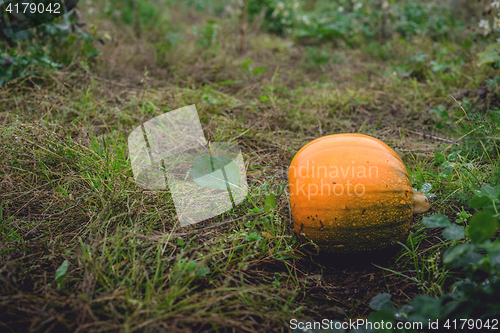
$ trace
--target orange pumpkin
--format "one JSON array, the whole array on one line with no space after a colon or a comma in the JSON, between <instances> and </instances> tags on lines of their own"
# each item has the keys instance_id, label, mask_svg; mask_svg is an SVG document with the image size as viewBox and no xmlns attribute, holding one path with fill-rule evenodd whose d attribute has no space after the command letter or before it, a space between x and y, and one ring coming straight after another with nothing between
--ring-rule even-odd
<instances>
[{"instance_id":1,"label":"orange pumpkin","mask_svg":"<svg viewBox=\"0 0 500 333\"><path fill-rule=\"evenodd\" d=\"M289 170L290 206L294 223L294 230L301 241L312 240L322 251L340 253L353 253L385 248L399 241L405 241L412 219L413 213L422 213L429 209L430 205L425 195L412 189L411 182L404 164L398 154L382 141L366 135L358 134L337 134L319 138L305 145L293 158Z\"/></svg>"}]
</instances>

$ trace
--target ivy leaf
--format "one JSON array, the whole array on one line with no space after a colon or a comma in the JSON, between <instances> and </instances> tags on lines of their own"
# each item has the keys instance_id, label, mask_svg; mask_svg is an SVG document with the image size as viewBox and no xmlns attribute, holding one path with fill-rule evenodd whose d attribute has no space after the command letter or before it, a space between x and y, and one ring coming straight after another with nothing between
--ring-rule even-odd
<instances>
[{"instance_id":1,"label":"ivy leaf","mask_svg":"<svg viewBox=\"0 0 500 333\"><path fill-rule=\"evenodd\" d=\"M426 227L430 228L447 227L451 226L451 224L449 220L445 215L441 214L437 214L430 217L424 217L423 219L423 223Z\"/></svg>"},{"instance_id":2,"label":"ivy leaf","mask_svg":"<svg viewBox=\"0 0 500 333\"><path fill-rule=\"evenodd\" d=\"M470 201L469 199L469 203L472 207L477 209L480 208L484 207L490 204L491 203L491 199L487 196L486 195L483 195L479 196L474 196Z\"/></svg>"},{"instance_id":3,"label":"ivy leaf","mask_svg":"<svg viewBox=\"0 0 500 333\"><path fill-rule=\"evenodd\" d=\"M465 234L465 230L463 227L453 224L444 229L442 235L448 240L454 240L463 238Z\"/></svg>"},{"instance_id":4,"label":"ivy leaf","mask_svg":"<svg viewBox=\"0 0 500 333\"><path fill-rule=\"evenodd\" d=\"M203 188L208 187L215 188L221 190L227 190L227 185L231 188L237 188L240 180L239 168L237 164L229 158L224 156L217 156L201 155L203 156L198 156L194 159L192 168L188 171L193 179L193 181Z\"/></svg>"},{"instance_id":5,"label":"ivy leaf","mask_svg":"<svg viewBox=\"0 0 500 333\"><path fill-rule=\"evenodd\" d=\"M476 244L485 242L491 238L495 233L498 227L498 224L496 219L491 213L487 212L479 212L472 217L470 221L469 226L468 233L471 238L472 242Z\"/></svg>"},{"instance_id":6,"label":"ivy leaf","mask_svg":"<svg viewBox=\"0 0 500 333\"><path fill-rule=\"evenodd\" d=\"M479 58L478 64L477 65L479 66L496 62L496 61L500 60L500 43L493 43L495 44L490 44L484 51L478 54Z\"/></svg>"},{"instance_id":7,"label":"ivy leaf","mask_svg":"<svg viewBox=\"0 0 500 333\"><path fill-rule=\"evenodd\" d=\"M369 304L370 308L371 308L377 311L379 310L386 309L393 309L394 307L394 303L389 299L393 296L392 295L388 293L381 293L372 298Z\"/></svg>"}]
</instances>

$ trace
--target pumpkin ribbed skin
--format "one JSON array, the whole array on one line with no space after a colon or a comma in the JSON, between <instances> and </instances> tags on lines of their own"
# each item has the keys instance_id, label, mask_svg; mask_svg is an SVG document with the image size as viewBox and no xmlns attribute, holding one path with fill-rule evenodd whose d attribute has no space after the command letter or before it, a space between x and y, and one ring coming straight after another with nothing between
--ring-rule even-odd
<instances>
[{"instance_id":1,"label":"pumpkin ribbed skin","mask_svg":"<svg viewBox=\"0 0 500 333\"><path fill-rule=\"evenodd\" d=\"M295 234L303 241L310 239L324 251L339 253L353 253L385 248L399 241L404 241L413 216L413 193L408 173L400 157L387 145L381 141L372 137L360 134L337 134L319 138L306 145L296 154L291 163L289 173L290 206L294 223Z\"/></svg>"}]
</instances>

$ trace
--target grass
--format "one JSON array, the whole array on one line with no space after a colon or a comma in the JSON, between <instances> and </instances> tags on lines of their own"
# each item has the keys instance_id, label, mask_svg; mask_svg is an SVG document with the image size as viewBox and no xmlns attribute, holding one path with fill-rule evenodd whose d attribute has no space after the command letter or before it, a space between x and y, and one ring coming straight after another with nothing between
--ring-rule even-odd
<instances>
[{"instance_id":1,"label":"grass","mask_svg":"<svg viewBox=\"0 0 500 333\"><path fill-rule=\"evenodd\" d=\"M473 54L483 46L475 44L465 51L458 40L438 43L421 36L410 43L394 35L383 47L376 42L357 49L321 46L312 50L283 38L257 30L248 32L243 53L232 42L239 37L237 20L218 18L217 42L208 45L192 33L192 24L201 32L213 16L174 5L165 18L176 33L183 33L183 43L162 40L165 31L152 30L136 39L132 26L119 25L104 17L83 15L89 25L96 24L104 42L95 66L77 62L69 69L40 72L32 78L15 80L0 89L0 249L0 325L5 331L229 332L233 330L245 332L288 331L290 318L303 320L367 318L369 300L379 292L391 292L399 306L418 293L441 295L460 273L444 270L439 258L448 245L436 230L425 229L417 216L406 244L370 257L372 263L357 256L345 258L316 255L314 248L299 243L294 236L286 189L280 194L279 187L287 184L286 170L294 154L307 142L322 135L345 132L359 132L374 136L394 147L408 167L414 187L432 183L432 208L453 218L464 209L472 211L466 202L479 185L490 181L495 171L476 139L449 144L420 134L454 140L468 132L471 123L481 121L483 131L478 136L498 137L498 124L494 122L497 86L479 92L494 69L476 67ZM135 186L128 157L127 134L138 125L168 111L196 103L207 140L237 143L243 151L250 189L248 198L234 209L202 223L182 228L177 225L174 205L168 191L146 191ZM450 68L434 72L426 62L413 77L417 65L409 59L422 52L442 63L461 56ZM470 124L449 94L469 103ZM483 140L491 158L498 162L498 144L493 140ZM444 120L429 111L443 106L450 116ZM276 193L276 205L265 208L266 197ZM56 282L56 272L66 260L70 265ZM459 98L457 92L468 89L468 97ZM436 152L446 157L446 161L438 160ZM447 126L437 128L438 121Z\"/></svg>"}]
</instances>

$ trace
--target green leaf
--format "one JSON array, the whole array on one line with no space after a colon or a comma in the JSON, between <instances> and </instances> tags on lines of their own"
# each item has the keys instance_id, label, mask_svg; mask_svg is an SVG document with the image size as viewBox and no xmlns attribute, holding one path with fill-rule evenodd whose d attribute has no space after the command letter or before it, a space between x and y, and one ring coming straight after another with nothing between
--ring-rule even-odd
<instances>
[{"instance_id":1,"label":"green leaf","mask_svg":"<svg viewBox=\"0 0 500 333\"><path fill-rule=\"evenodd\" d=\"M490 199L494 199L498 197L499 197L500 193L500 185L499 185L494 188L490 186L486 185L483 185L481 188L481 195L485 195L489 197Z\"/></svg>"},{"instance_id":2,"label":"green leaf","mask_svg":"<svg viewBox=\"0 0 500 333\"><path fill-rule=\"evenodd\" d=\"M253 62L253 60L249 59L244 60L241 64L241 67L245 69L250 69L250 67Z\"/></svg>"},{"instance_id":3,"label":"green leaf","mask_svg":"<svg viewBox=\"0 0 500 333\"><path fill-rule=\"evenodd\" d=\"M484 207L490 204L491 203L491 199L487 196L486 195L483 195L479 196L474 196L470 201L469 199L469 203L472 207L477 209L480 208Z\"/></svg>"},{"instance_id":4,"label":"green leaf","mask_svg":"<svg viewBox=\"0 0 500 333\"><path fill-rule=\"evenodd\" d=\"M436 299L436 298L424 295L418 295L411 301L411 305L415 308L412 312L408 317L409 321L421 322L427 324L429 320L434 320L438 318L440 314L440 300Z\"/></svg>"},{"instance_id":5,"label":"green leaf","mask_svg":"<svg viewBox=\"0 0 500 333\"><path fill-rule=\"evenodd\" d=\"M269 223L269 219L266 217L264 216L259 218L258 217L257 221L263 224Z\"/></svg>"},{"instance_id":6,"label":"green leaf","mask_svg":"<svg viewBox=\"0 0 500 333\"><path fill-rule=\"evenodd\" d=\"M499 43L495 43L490 45L482 52L478 54L479 57L478 62L478 66L482 66L481 65L493 63L499 60L500 60L500 41Z\"/></svg>"},{"instance_id":7,"label":"green leaf","mask_svg":"<svg viewBox=\"0 0 500 333\"><path fill-rule=\"evenodd\" d=\"M450 248L446 250L443 256L443 263L453 268L464 266L471 262L474 256L474 245L469 243L461 244Z\"/></svg>"},{"instance_id":8,"label":"green leaf","mask_svg":"<svg viewBox=\"0 0 500 333\"><path fill-rule=\"evenodd\" d=\"M196 279L201 278L205 276L210 272L203 262L197 262L197 261L184 258L177 259L172 270L172 283L181 279Z\"/></svg>"},{"instance_id":9,"label":"green leaf","mask_svg":"<svg viewBox=\"0 0 500 333\"><path fill-rule=\"evenodd\" d=\"M449 166L447 167L439 174L445 176L445 178L451 174L453 170L453 167ZM443 166L447 163L446 161L444 164L443 162Z\"/></svg>"},{"instance_id":10,"label":"green leaf","mask_svg":"<svg viewBox=\"0 0 500 333\"><path fill-rule=\"evenodd\" d=\"M469 38L467 39L462 43L459 42L458 44L465 50L468 50L472 47L473 43L471 39Z\"/></svg>"},{"instance_id":11,"label":"green leaf","mask_svg":"<svg viewBox=\"0 0 500 333\"><path fill-rule=\"evenodd\" d=\"M492 244L492 245L496 245L496 246L489 248L488 251L490 258L490 262L492 266L499 265L500 265L500 243Z\"/></svg>"},{"instance_id":12,"label":"green leaf","mask_svg":"<svg viewBox=\"0 0 500 333\"><path fill-rule=\"evenodd\" d=\"M463 220L467 219L473 215L470 214L466 211L462 211L461 213L460 211L459 218L461 219L465 219Z\"/></svg>"},{"instance_id":13,"label":"green leaf","mask_svg":"<svg viewBox=\"0 0 500 333\"><path fill-rule=\"evenodd\" d=\"M58 283L62 283L64 280L67 274L67 270L69 266L69 262L66 260L64 260L62 264L57 269L55 275L55 281Z\"/></svg>"},{"instance_id":14,"label":"green leaf","mask_svg":"<svg viewBox=\"0 0 500 333\"><path fill-rule=\"evenodd\" d=\"M256 76L261 74L267 71L269 69L266 67L257 67L253 69L253 75L257 75Z\"/></svg>"},{"instance_id":15,"label":"green leaf","mask_svg":"<svg viewBox=\"0 0 500 333\"><path fill-rule=\"evenodd\" d=\"M455 160L459 155L461 151L460 150L455 152L454 152L448 155L448 160Z\"/></svg>"},{"instance_id":16,"label":"green leaf","mask_svg":"<svg viewBox=\"0 0 500 333\"><path fill-rule=\"evenodd\" d=\"M442 154L437 152L436 151L434 159L435 163L441 164L442 163L446 161L446 157Z\"/></svg>"},{"instance_id":17,"label":"green leaf","mask_svg":"<svg viewBox=\"0 0 500 333\"><path fill-rule=\"evenodd\" d=\"M237 164L229 158L224 156L215 156L203 155L195 158L193 162L193 166L189 171L189 173L193 179L193 181L203 188L208 187L214 188L222 190L227 190L227 185L231 188L237 188L240 180L239 168Z\"/></svg>"},{"instance_id":18,"label":"green leaf","mask_svg":"<svg viewBox=\"0 0 500 333\"><path fill-rule=\"evenodd\" d=\"M454 240L463 238L465 234L465 230L463 227L453 224L444 229L442 234L446 240Z\"/></svg>"},{"instance_id":19,"label":"green leaf","mask_svg":"<svg viewBox=\"0 0 500 333\"><path fill-rule=\"evenodd\" d=\"M463 302L461 301L449 301L442 305L442 313L441 317L444 318L449 318L449 317L459 306L463 304Z\"/></svg>"},{"instance_id":20,"label":"green leaf","mask_svg":"<svg viewBox=\"0 0 500 333\"><path fill-rule=\"evenodd\" d=\"M262 239L262 235L261 237L257 232L253 232L253 233L246 235L245 238L246 241L251 242L257 241L261 239Z\"/></svg>"},{"instance_id":21,"label":"green leaf","mask_svg":"<svg viewBox=\"0 0 500 333\"><path fill-rule=\"evenodd\" d=\"M378 310L387 309L393 309L394 307L394 303L389 299L392 297L391 294L387 293L381 293L372 298L369 304L370 308L371 308L378 311Z\"/></svg>"},{"instance_id":22,"label":"green leaf","mask_svg":"<svg viewBox=\"0 0 500 333\"><path fill-rule=\"evenodd\" d=\"M445 265L454 262L457 258L465 253L471 252L471 251L474 247L472 244L468 243L464 244L462 244L452 247L451 247L444 252L443 257L443 262Z\"/></svg>"},{"instance_id":23,"label":"green leaf","mask_svg":"<svg viewBox=\"0 0 500 333\"><path fill-rule=\"evenodd\" d=\"M448 63L440 63L436 61L432 61L430 62L431 66L431 70L434 72L437 72L447 68L451 65Z\"/></svg>"},{"instance_id":24,"label":"green leaf","mask_svg":"<svg viewBox=\"0 0 500 333\"><path fill-rule=\"evenodd\" d=\"M177 245L182 247L183 245L184 247L185 243L181 237L179 237L177 241Z\"/></svg>"},{"instance_id":25,"label":"green leaf","mask_svg":"<svg viewBox=\"0 0 500 333\"><path fill-rule=\"evenodd\" d=\"M333 24L329 24L331 25L326 25L318 28L318 37L320 37L329 40L344 37L342 32L337 25Z\"/></svg>"},{"instance_id":26,"label":"green leaf","mask_svg":"<svg viewBox=\"0 0 500 333\"><path fill-rule=\"evenodd\" d=\"M477 244L482 243L490 239L495 233L498 227L498 223L496 218L492 214L488 212L479 212L472 217L470 221L469 226L468 233L471 238L472 242Z\"/></svg>"},{"instance_id":27,"label":"green leaf","mask_svg":"<svg viewBox=\"0 0 500 333\"><path fill-rule=\"evenodd\" d=\"M430 228L445 227L449 227L451 224L449 220L445 215L441 214L437 214L430 217L424 217L423 219L423 223L426 227Z\"/></svg>"},{"instance_id":28,"label":"green leaf","mask_svg":"<svg viewBox=\"0 0 500 333\"><path fill-rule=\"evenodd\" d=\"M449 118L449 114L448 114L447 110L442 110L439 115L440 115L443 120L447 120Z\"/></svg>"},{"instance_id":29,"label":"green leaf","mask_svg":"<svg viewBox=\"0 0 500 333\"><path fill-rule=\"evenodd\" d=\"M268 184L264 184L260 186L259 189L259 190L264 191L269 189L269 185Z\"/></svg>"},{"instance_id":30,"label":"green leaf","mask_svg":"<svg viewBox=\"0 0 500 333\"><path fill-rule=\"evenodd\" d=\"M373 324L378 323L382 323L382 322L386 323L390 322L394 324L396 320L393 309L385 308L376 312L372 312L369 316L367 320ZM393 331L394 330L388 328L389 325L385 324L375 331L378 333L392 333Z\"/></svg>"},{"instance_id":31,"label":"green leaf","mask_svg":"<svg viewBox=\"0 0 500 333\"><path fill-rule=\"evenodd\" d=\"M267 212L268 212L273 209L276 208L276 197L274 193L270 193L272 194L267 195L265 200L265 204L264 211Z\"/></svg>"},{"instance_id":32,"label":"green leaf","mask_svg":"<svg viewBox=\"0 0 500 333\"><path fill-rule=\"evenodd\" d=\"M429 56L426 54L418 54L420 55L416 55L411 58L410 61L421 62L425 62L427 57Z\"/></svg>"},{"instance_id":33,"label":"green leaf","mask_svg":"<svg viewBox=\"0 0 500 333\"><path fill-rule=\"evenodd\" d=\"M196 272L196 277L199 278L203 277L210 273L210 270L205 266L200 266Z\"/></svg>"},{"instance_id":34,"label":"green leaf","mask_svg":"<svg viewBox=\"0 0 500 333\"><path fill-rule=\"evenodd\" d=\"M500 77L496 77L493 79L487 79L486 81L488 85L488 88L491 88L499 82L500 82Z\"/></svg>"}]
</instances>

